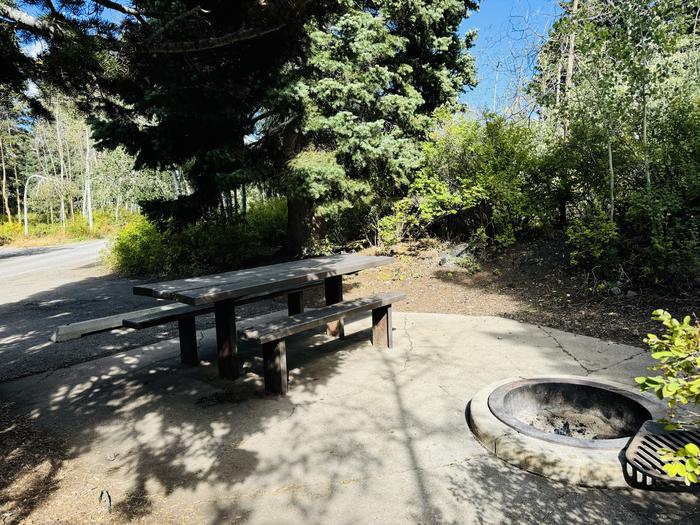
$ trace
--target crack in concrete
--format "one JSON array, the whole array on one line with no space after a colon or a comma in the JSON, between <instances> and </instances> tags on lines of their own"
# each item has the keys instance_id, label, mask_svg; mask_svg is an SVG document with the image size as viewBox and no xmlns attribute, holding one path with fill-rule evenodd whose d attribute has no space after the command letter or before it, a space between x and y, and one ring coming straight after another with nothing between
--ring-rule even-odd
<instances>
[{"instance_id":1,"label":"crack in concrete","mask_svg":"<svg viewBox=\"0 0 700 525\"><path fill-rule=\"evenodd\" d=\"M445 387L441 385L437 385L439 389L440 389L447 394L450 398L457 399L457 397L448 391Z\"/></svg>"},{"instance_id":2,"label":"crack in concrete","mask_svg":"<svg viewBox=\"0 0 700 525\"><path fill-rule=\"evenodd\" d=\"M595 373L597 372L604 371L610 368L631 360L642 355L646 353L647 352L643 350L639 352L612 364L596 369L595 369L591 371Z\"/></svg>"},{"instance_id":3,"label":"crack in concrete","mask_svg":"<svg viewBox=\"0 0 700 525\"><path fill-rule=\"evenodd\" d=\"M575 361L582 369L586 371L586 376L596 371L588 368L579 361L577 357L567 350L555 336L540 325L537 325L539 329L554 341L559 349L564 353Z\"/></svg>"}]
</instances>

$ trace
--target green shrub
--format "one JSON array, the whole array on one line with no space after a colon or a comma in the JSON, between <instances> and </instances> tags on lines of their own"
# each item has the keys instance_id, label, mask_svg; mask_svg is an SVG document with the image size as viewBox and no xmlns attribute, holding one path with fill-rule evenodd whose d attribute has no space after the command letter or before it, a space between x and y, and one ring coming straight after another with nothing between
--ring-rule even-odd
<instances>
[{"instance_id":1,"label":"green shrub","mask_svg":"<svg viewBox=\"0 0 700 525\"><path fill-rule=\"evenodd\" d=\"M516 235L528 226L529 218L534 215L533 208L523 186L526 176L537 165L532 133L525 125L510 123L500 117L490 117L483 122L461 116L443 116L439 126L425 147L425 164L412 183L407 196L396 203L392 214L379 222L380 237L385 243L390 244L407 237L433 235L453 239L467 239L481 227L491 242L504 247L515 242Z\"/></svg>"},{"instance_id":2,"label":"green shrub","mask_svg":"<svg viewBox=\"0 0 700 525\"><path fill-rule=\"evenodd\" d=\"M167 275L171 274L192 275L238 268L249 259L261 253L263 246L269 246L270 242L278 243L282 238L286 221L285 206L278 200L254 204L250 210L247 223L240 221L228 221L222 218L203 220L184 226L166 227L162 232L144 216L136 216L118 233L106 257L107 266L120 273L130 275Z\"/></svg>"},{"instance_id":3,"label":"green shrub","mask_svg":"<svg viewBox=\"0 0 700 525\"><path fill-rule=\"evenodd\" d=\"M111 245L106 260L108 266L120 273L134 275L165 274L168 258L173 247L168 245L165 241L165 236L158 231L154 225L141 215L135 215L117 235Z\"/></svg>"},{"instance_id":4,"label":"green shrub","mask_svg":"<svg viewBox=\"0 0 700 525\"><path fill-rule=\"evenodd\" d=\"M481 266L478 260L473 254L468 253L456 259L455 264L464 269L470 274L474 274L481 270Z\"/></svg>"},{"instance_id":5,"label":"green shrub","mask_svg":"<svg viewBox=\"0 0 700 525\"><path fill-rule=\"evenodd\" d=\"M663 324L665 331L660 337L654 334L648 334L645 340L654 358L659 363L651 369L659 371L660 375L649 377L636 377L642 391L653 391L660 400L666 400L669 408L668 418L664 421L673 429L688 423L698 424L700 421L679 421L676 406L685 405L689 403L700 404L700 324L692 322L690 315L679 321L664 310L655 310L652 317ZM683 478L686 484L697 483L700 475L700 449L697 444L690 443L674 450L662 448L659 452L666 463L664 469L669 475Z\"/></svg>"},{"instance_id":6,"label":"green shrub","mask_svg":"<svg viewBox=\"0 0 700 525\"><path fill-rule=\"evenodd\" d=\"M609 261L612 256L612 245L617 237L617 225L607 217L604 212L598 211L572 221L566 231L567 243L570 249L570 265L584 265L591 266L607 259Z\"/></svg>"},{"instance_id":7,"label":"green shrub","mask_svg":"<svg viewBox=\"0 0 700 525\"><path fill-rule=\"evenodd\" d=\"M287 232L287 203L285 198L275 198L267 200L255 202L249 208L246 219L248 227L255 232L261 241L267 244L275 246L284 244Z\"/></svg>"}]
</instances>

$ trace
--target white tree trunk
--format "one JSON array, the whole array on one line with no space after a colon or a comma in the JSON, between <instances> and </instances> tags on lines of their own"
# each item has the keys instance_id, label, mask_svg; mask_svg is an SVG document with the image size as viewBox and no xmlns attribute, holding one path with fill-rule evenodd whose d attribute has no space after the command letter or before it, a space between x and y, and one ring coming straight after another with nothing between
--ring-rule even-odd
<instances>
[{"instance_id":1,"label":"white tree trunk","mask_svg":"<svg viewBox=\"0 0 700 525\"><path fill-rule=\"evenodd\" d=\"M90 147L89 132L86 127L85 134L85 167L84 171L85 185L83 206L83 210L87 209L87 214L89 229L92 233L93 229L92 196L91 193L90 159Z\"/></svg>"},{"instance_id":2,"label":"white tree trunk","mask_svg":"<svg viewBox=\"0 0 700 525\"><path fill-rule=\"evenodd\" d=\"M57 147L59 159L60 177L59 193L60 197L60 218L62 226L65 230L66 217L66 213L64 189L65 165L61 129L58 116L55 121L56 125L56 131Z\"/></svg>"},{"instance_id":3,"label":"white tree trunk","mask_svg":"<svg viewBox=\"0 0 700 525\"><path fill-rule=\"evenodd\" d=\"M20 197L20 185L18 176L17 163L16 155L13 150L12 129L8 121L7 129L9 141L10 139L9 146L11 155L13 170L16 201L16 207L17 219L18 223L22 223L22 216L21 212L22 206L22 201Z\"/></svg>"},{"instance_id":4,"label":"white tree trunk","mask_svg":"<svg viewBox=\"0 0 700 525\"><path fill-rule=\"evenodd\" d=\"M648 117L647 119L648 107L646 93L643 93L643 111L642 136L644 152L644 169L647 189L651 189L651 179L649 163L648 144Z\"/></svg>"},{"instance_id":5,"label":"white tree trunk","mask_svg":"<svg viewBox=\"0 0 700 525\"><path fill-rule=\"evenodd\" d=\"M569 129L569 117L570 91L573 85L573 76L575 56L575 45L576 35L574 31L572 31L569 37L569 46L567 58L567 62L565 82L565 104L564 111L563 132L565 141L568 137ZM573 0L571 11L571 18L574 19L578 10L578 0Z\"/></svg>"},{"instance_id":6,"label":"white tree trunk","mask_svg":"<svg viewBox=\"0 0 700 525\"><path fill-rule=\"evenodd\" d=\"M615 195L614 191L615 185L615 179L613 162L612 147L611 142L612 141L608 140L608 150L609 172L610 177L609 178L610 215L610 220L613 221L615 212Z\"/></svg>"},{"instance_id":7,"label":"white tree trunk","mask_svg":"<svg viewBox=\"0 0 700 525\"><path fill-rule=\"evenodd\" d=\"M7 179L5 158L4 147L3 142L0 136L0 162L2 170L2 193L3 205L6 216L9 223L12 223L12 214L9 205L7 186Z\"/></svg>"}]
</instances>

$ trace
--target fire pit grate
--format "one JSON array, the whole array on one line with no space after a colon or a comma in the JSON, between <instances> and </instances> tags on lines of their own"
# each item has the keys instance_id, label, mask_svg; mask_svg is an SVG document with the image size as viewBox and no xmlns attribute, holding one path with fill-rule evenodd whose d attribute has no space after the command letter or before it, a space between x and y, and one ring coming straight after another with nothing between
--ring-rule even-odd
<instances>
[{"instance_id":1,"label":"fire pit grate","mask_svg":"<svg viewBox=\"0 0 700 525\"><path fill-rule=\"evenodd\" d=\"M658 455L658 450L662 448L678 449L689 443L700 443L700 429L667 431L663 424L647 421L641 428L631 442L625 453L625 476L629 484L637 488L665 491L676 491L681 490L696 491L700 490L698 485L686 487L681 478L673 478L667 475L663 469L664 463Z\"/></svg>"}]
</instances>

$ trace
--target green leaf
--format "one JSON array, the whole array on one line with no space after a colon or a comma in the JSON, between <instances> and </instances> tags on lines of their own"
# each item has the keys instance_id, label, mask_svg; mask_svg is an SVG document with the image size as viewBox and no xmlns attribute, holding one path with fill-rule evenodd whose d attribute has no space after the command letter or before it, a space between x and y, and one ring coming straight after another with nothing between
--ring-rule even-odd
<instances>
[{"instance_id":1,"label":"green leaf","mask_svg":"<svg viewBox=\"0 0 700 525\"><path fill-rule=\"evenodd\" d=\"M677 475L678 471L678 464L676 463L668 463L663 466L663 469L669 476L674 477Z\"/></svg>"},{"instance_id":2,"label":"green leaf","mask_svg":"<svg viewBox=\"0 0 700 525\"><path fill-rule=\"evenodd\" d=\"M699 448L697 444L690 443L684 446L684 448L686 453L692 457L696 457L700 456L700 446Z\"/></svg>"}]
</instances>

